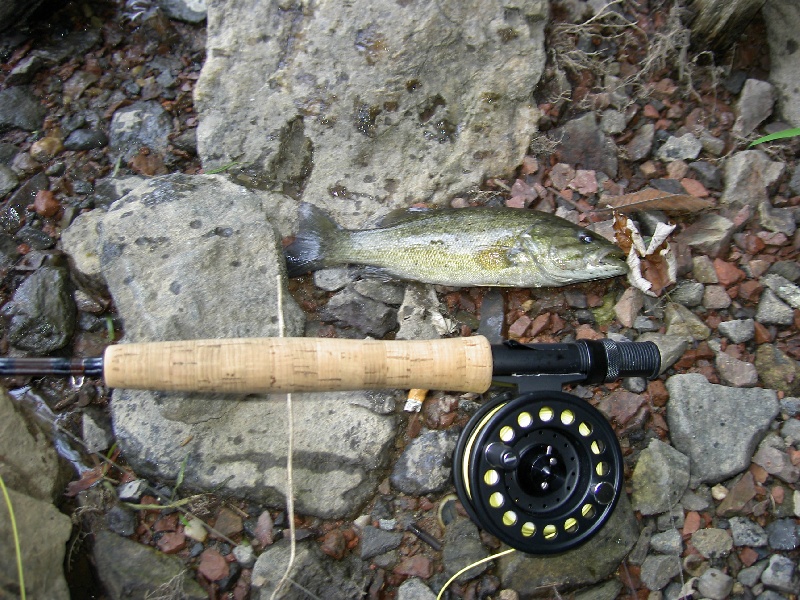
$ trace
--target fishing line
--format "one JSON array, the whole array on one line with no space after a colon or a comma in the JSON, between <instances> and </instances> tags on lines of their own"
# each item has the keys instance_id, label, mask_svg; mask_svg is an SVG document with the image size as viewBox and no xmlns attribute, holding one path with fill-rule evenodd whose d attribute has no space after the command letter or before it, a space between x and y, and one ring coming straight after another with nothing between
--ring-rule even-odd
<instances>
[{"instance_id":1,"label":"fishing line","mask_svg":"<svg viewBox=\"0 0 800 600\"><path fill-rule=\"evenodd\" d=\"M293 492L293 465L294 427L292 394L287 392L286 397L287 421L287 461L286 465L287 477L287 488L286 492L287 508L287 517L289 522L290 542L290 551L289 560L285 571L272 594L269 600L276 600L280 591L289 579L290 574L295 562L296 554L295 523L295 514ZM282 293L282 278L280 273L277 277L277 304L279 337L285 337L285 328Z\"/></svg>"},{"instance_id":2,"label":"fishing line","mask_svg":"<svg viewBox=\"0 0 800 600\"><path fill-rule=\"evenodd\" d=\"M9 517L15 549L16 560L20 589L20 596L21 600L26 600L26 592L24 580L24 574L22 560L22 553L13 506L2 476L0 476L0 485L9 513Z\"/></svg>"},{"instance_id":3,"label":"fishing line","mask_svg":"<svg viewBox=\"0 0 800 600\"><path fill-rule=\"evenodd\" d=\"M460 576L471 569L475 567L503 556L507 555L516 551L514 547L479 560L463 568L454 574L444 585L440 590L435 600L441 600L442 597L447 588Z\"/></svg>"}]
</instances>

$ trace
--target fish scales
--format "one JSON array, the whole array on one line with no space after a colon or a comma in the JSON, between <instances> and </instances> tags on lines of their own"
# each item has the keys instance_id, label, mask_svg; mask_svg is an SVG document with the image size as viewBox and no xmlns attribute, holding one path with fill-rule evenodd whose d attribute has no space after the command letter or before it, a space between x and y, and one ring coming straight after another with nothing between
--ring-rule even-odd
<instances>
[{"instance_id":1,"label":"fish scales","mask_svg":"<svg viewBox=\"0 0 800 600\"><path fill-rule=\"evenodd\" d=\"M390 216L387 222L374 229L348 230L338 226L318 208L304 203L301 207L301 225L295 241L285 250L290 277L324 267L345 264L365 265L389 277L459 287L484 286L513 287L538 287L563 285L624 274L627 269L622 251L603 238L554 215L525 209L495 208L437 209L423 211L409 211Z\"/></svg>"}]
</instances>

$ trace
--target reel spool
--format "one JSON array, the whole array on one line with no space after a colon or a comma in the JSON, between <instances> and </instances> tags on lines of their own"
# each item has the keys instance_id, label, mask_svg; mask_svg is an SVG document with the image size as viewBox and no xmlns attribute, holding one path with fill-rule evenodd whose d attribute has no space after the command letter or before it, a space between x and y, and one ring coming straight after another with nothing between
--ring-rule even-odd
<instances>
[{"instance_id":1,"label":"reel spool","mask_svg":"<svg viewBox=\"0 0 800 600\"><path fill-rule=\"evenodd\" d=\"M458 497L475 523L510 546L527 553L543 555L562 553L583 544L599 531L614 510L622 489L623 465L621 450L614 431L603 415L588 403L562 391L534 391L517 396L507 393L494 397L473 416L460 437L455 450L453 471Z\"/></svg>"}]
</instances>

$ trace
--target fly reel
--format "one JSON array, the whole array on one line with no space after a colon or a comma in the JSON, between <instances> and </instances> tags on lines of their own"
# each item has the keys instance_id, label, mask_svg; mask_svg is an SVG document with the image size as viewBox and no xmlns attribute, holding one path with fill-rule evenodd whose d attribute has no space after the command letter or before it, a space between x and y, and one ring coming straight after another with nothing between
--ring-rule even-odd
<instances>
[{"instance_id":1,"label":"fly reel","mask_svg":"<svg viewBox=\"0 0 800 600\"><path fill-rule=\"evenodd\" d=\"M543 555L562 553L583 544L596 534L609 519L621 494L624 468L620 446L613 429L603 415L588 403L559 389L565 383L579 381L594 383L614 380L621 376L658 376L661 355L652 343L616 343L610 340L568 344L532 345L508 344L494 356L495 365L509 365L511 371L525 359L536 361L538 352L541 364L549 371L525 375L511 374L506 380L518 385L521 395L504 393L494 397L473 416L461 434L454 453L453 470L456 489L463 506L475 523L510 546L527 553ZM534 351L529 354L517 354L521 350Z\"/></svg>"}]
</instances>

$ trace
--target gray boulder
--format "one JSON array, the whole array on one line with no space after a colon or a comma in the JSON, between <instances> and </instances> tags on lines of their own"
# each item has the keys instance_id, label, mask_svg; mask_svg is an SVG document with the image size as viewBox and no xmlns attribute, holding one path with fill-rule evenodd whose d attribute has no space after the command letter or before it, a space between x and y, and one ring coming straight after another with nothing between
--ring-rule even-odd
<instances>
[{"instance_id":1,"label":"gray boulder","mask_svg":"<svg viewBox=\"0 0 800 600\"><path fill-rule=\"evenodd\" d=\"M664 442L655 439L650 442L648 447L641 452L631 480L633 491L632 499L634 509L645 515L650 515L666 512L676 505L686 491L689 481L689 458Z\"/></svg>"},{"instance_id":2,"label":"gray boulder","mask_svg":"<svg viewBox=\"0 0 800 600\"><path fill-rule=\"evenodd\" d=\"M390 0L323 3L309 10L297 4L249 1L208 5L208 54L194 96L199 115L198 150L206 169L238 160L242 166L232 175L247 186L283 186L328 209L339 221L358 228L391 209L422 200L441 203L492 175L510 171L520 163L536 130L538 111L530 99L545 66L544 30L549 4L543 0L526 0L512 6L498 0L457 2L411 3Z\"/></svg>"},{"instance_id":3,"label":"gray boulder","mask_svg":"<svg viewBox=\"0 0 800 600\"><path fill-rule=\"evenodd\" d=\"M775 87L779 111L782 119L795 127L800 127L800 92L797 85L797 74L800 67L800 56L797 51L800 41L800 5L793 0L771 0L764 4L762 13L767 29L766 39L770 49L770 80Z\"/></svg>"},{"instance_id":4,"label":"gray boulder","mask_svg":"<svg viewBox=\"0 0 800 600\"><path fill-rule=\"evenodd\" d=\"M675 447L691 459L691 487L701 483L718 483L742 471L748 467L756 447L768 430L771 423L778 413L779 405L775 391L757 388L732 388L709 383L701 374L683 374L670 377L665 384L671 396L666 408L671 440Z\"/></svg>"}]
</instances>

